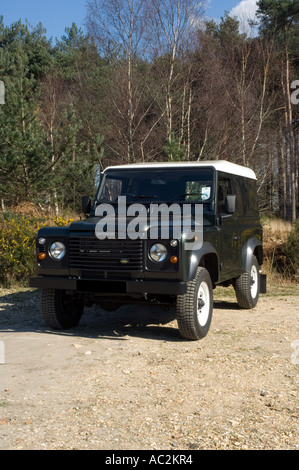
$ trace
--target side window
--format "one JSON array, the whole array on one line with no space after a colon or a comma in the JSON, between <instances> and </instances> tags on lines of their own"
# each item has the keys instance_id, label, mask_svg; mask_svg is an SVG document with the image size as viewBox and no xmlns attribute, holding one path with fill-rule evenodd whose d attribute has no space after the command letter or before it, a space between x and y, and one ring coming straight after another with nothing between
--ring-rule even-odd
<instances>
[{"instance_id":1,"label":"side window","mask_svg":"<svg viewBox=\"0 0 299 470\"><path fill-rule=\"evenodd\" d=\"M256 192L256 184L255 180L245 179L247 180L239 178L239 183L241 191L241 197L243 213L246 216L256 216L258 210Z\"/></svg>"},{"instance_id":2,"label":"side window","mask_svg":"<svg viewBox=\"0 0 299 470\"><path fill-rule=\"evenodd\" d=\"M243 178L239 178L239 182L241 193L242 209L243 215L250 215L248 214L249 206L249 202L248 183Z\"/></svg>"},{"instance_id":3,"label":"side window","mask_svg":"<svg viewBox=\"0 0 299 470\"><path fill-rule=\"evenodd\" d=\"M256 185L256 181L255 180L251 180L249 184L249 207L250 215L256 216L258 213L257 191Z\"/></svg>"},{"instance_id":4,"label":"side window","mask_svg":"<svg viewBox=\"0 0 299 470\"><path fill-rule=\"evenodd\" d=\"M121 193L122 186L122 182L120 179L116 179L107 177L105 181L104 187L103 187L101 195L101 199L105 200L107 202L114 202L116 199Z\"/></svg>"},{"instance_id":5,"label":"side window","mask_svg":"<svg viewBox=\"0 0 299 470\"><path fill-rule=\"evenodd\" d=\"M225 212L225 199L226 195L233 194L232 192L232 188L231 179L228 177L219 175L218 178L218 188L217 203L217 207L218 213L222 213Z\"/></svg>"}]
</instances>

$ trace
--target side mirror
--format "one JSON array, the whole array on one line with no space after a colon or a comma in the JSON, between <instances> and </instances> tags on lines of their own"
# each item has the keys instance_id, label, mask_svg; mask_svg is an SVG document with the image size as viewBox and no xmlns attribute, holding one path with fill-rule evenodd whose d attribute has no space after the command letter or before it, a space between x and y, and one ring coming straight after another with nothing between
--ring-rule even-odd
<instances>
[{"instance_id":1,"label":"side mirror","mask_svg":"<svg viewBox=\"0 0 299 470\"><path fill-rule=\"evenodd\" d=\"M87 196L83 196L82 199L82 212L85 214L90 214L91 210L91 199Z\"/></svg>"},{"instance_id":2,"label":"side mirror","mask_svg":"<svg viewBox=\"0 0 299 470\"><path fill-rule=\"evenodd\" d=\"M236 210L236 195L226 195L225 202L225 208L226 212L230 214L234 214Z\"/></svg>"}]
</instances>

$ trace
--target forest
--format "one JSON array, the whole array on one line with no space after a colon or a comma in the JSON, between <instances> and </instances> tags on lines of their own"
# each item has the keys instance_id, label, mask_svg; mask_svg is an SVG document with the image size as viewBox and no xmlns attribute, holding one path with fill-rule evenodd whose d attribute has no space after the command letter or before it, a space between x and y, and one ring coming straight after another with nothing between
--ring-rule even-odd
<instances>
[{"instance_id":1,"label":"forest","mask_svg":"<svg viewBox=\"0 0 299 470\"><path fill-rule=\"evenodd\" d=\"M0 79L5 85L5 104L0 105L0 208L4 211L24 203L35 204L44 214L51 210L58 216L66 210L80 213L82 195L94 195L100 171L109 165L123 163L165 161L227 160L251 167L257 173L260 210L294 223L298 215L299 129L299 0L259 0L257 22L249 21L245 33L241 32L239 21L226 13L219 23L206 19L204 3L185 0L88 0L86 10L86 33L74 23L68 26L60 39L48 40L42 23L32 27L19 21L10 25L5 25L5 18L0 17Z\"/></svg>"}]
</instances>

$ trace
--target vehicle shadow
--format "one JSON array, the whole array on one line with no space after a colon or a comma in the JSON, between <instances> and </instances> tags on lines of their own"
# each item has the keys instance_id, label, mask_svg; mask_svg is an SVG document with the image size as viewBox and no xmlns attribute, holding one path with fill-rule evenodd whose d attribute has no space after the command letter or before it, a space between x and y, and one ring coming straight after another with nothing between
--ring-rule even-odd
<instances>
[{"instance_id":1,"label":"vehicle shadow","mask_svg":"<svg viewBox=\"0 0 299 470\"><path fill-rule=\"evenodd\" d=\"M69 330L59 331L54 331L47 326L42 316L40 304L40 291L31 289L15 293L9 293L0 297L0 333L19 332L31 332L79 337L94 338L106 338L120 340L124 340L128 337L142 337L152 339L170 341L186 341L180 337L175 320L175 313L173 308L166 312L158 306L138 305L127 305L120 307L116 312L107 312L97 306L84 309L84 313L78 326Z\"/></svg>"},{"instance_id":2,"label":"vehicle shadow","mask_svg":"<svg viewBox=\"0 0 299 470\"><path fill-rule=\"evenodd\" d=\"M158 340L183 342L187 341L180 336L177 326L174 307L167 311L156 305L125 305L113 312L107 312L97 306L86 308L78 326L69 330L57 331L50 329L46 324L42 316L40 302L40 291L29 289L23 291L11 293L0 296L0 333L19 332L32 332L67 336L93 338L106 338L118 340L125 340L129 337L138 337ZM229 300L214 300L214 309L240 310L237 303Z\"/></svg>"},{"instance_id":3,"label":"vehicle shadow","mask_svg":"<svg viewBox=\"0 0 299 470\"><path fill-rule=\"evenodd\" d=\"M240 311L240 307L238 305L236 301L224 300L220 299L222 300L214 300L214 309L227 310L236 310Z\"/></svg>"}]
</instances>

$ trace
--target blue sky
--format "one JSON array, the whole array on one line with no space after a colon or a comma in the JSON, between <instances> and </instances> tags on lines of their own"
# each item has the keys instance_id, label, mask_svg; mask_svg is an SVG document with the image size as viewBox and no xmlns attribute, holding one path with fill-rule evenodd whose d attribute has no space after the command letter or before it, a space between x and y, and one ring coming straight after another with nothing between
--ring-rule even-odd
<instances>
[{"instance_id":1,"label":"blue sky","mask_svg":"<svg viewBox=\"0 0 299 470\"><path fill-rule=\"evenodd\" d=\"M0 0L0 16L3 15L5 25L9 25L14 22L21 19L24 23L26 19L32 26L36 26L40 21L47 30L47 36L60 39L63 35L66 27L70 27L74 22L84 30L84 25L86 13L86 0ZM233 12L238 15L240 9L243 11L252 8L256 0L207 0L208 7L206 13L208 17L218 19L223 16L225 11L230 11L234 8Z\"/></svg>"}]
</instances>

